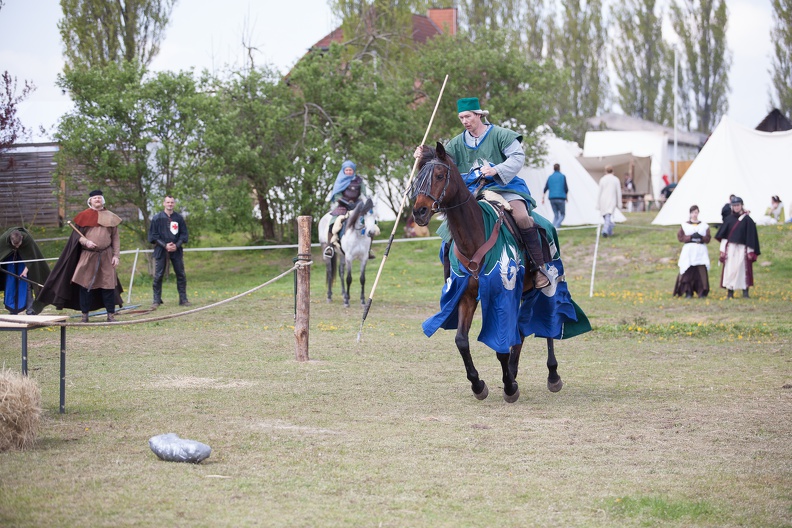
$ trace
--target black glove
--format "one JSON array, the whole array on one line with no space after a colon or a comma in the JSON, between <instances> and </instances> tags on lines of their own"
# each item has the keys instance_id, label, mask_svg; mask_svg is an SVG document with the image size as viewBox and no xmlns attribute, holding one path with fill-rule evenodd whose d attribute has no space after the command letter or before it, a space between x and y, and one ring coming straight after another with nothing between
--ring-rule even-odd
<instances>
[{"instance_id":1,"label":"black glove","mask_svg":"<svg viewBox=\"0 0 792 528\"><path fill-rule=\"evenodd\" d=\"M691 242L694 243L702 243L702 235L698 233L693 233L695 234L691 235Z\"/></svg>"}]
</instances>

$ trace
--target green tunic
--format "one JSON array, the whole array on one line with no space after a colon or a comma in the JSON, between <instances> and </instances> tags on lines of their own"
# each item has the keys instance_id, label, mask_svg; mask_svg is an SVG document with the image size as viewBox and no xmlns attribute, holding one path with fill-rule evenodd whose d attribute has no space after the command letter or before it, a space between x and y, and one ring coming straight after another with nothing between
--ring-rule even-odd
<instances>
[{"instance_id":1,"label":"green tunic","mask_svg":"<svg viewBox=\"0 0 792 528\"><path fill-rule=\"evenodd\" d=\"M464 132L451 139L446 146L446 150L451 154L461 174L465 175L475 166L479 165L475 160L480 159L488 161L496 165L502 163L506 160L503 151L516 140L522 141L522 136L514 131L493 125L477 147L470 147L464 143Z\"/></svg>"}]
</instances>

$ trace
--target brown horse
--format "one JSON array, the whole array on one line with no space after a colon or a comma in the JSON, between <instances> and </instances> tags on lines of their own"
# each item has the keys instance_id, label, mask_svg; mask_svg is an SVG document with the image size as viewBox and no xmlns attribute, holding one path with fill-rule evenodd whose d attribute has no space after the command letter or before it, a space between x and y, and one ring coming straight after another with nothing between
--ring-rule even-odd
<instances>
[{"instance_id":1,"label":"brown horse","mask_svg":"<svg viewBox=\"0 0 792 528\"><path fill-rule=\"evenodd\" d=\"M412 187L414 202L413 214L417 224L426 226L435 213L444 213L455 247L454 251L460 263L471 273L466 288L457 305L458 320L455 341L464 363L468 379L475 396L480 400L486 399L489 393L486 383L481 379L473 363L470 350L469 333L478 302L479 290L479 268L483 260L482 249L486 252L490 234L486 232L482 210L473 194L469 190L452 159L446 152L442 144L438 143L436 149L425 146L419 164L420 172ZM525 336L520 333L520 343L510 346L509 353L496 353L502 367L505 402L514 403L519 397L519 389L516 381L522 344ZM563 383L558 373L552 338L547 338L548 357L547 362L549 373L547 385L550 391L557 392L562 389ZM533 287L532 280L523 280L523 291L527 292ZM493 231L500 227L500 220Z\"/></svg>"}]
</instances>

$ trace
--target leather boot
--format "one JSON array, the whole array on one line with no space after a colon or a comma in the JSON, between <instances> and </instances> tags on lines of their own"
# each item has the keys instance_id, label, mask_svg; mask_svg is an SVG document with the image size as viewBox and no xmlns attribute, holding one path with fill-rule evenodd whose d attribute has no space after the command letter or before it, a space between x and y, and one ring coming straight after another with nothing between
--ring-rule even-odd
<instances>
[{"instance_id":1,"label":"leather boot","mask_svg":"<svg viewBox=\"0 0 792 528\"><path fill-rule=\"evenodd\" d=\"M546 271L546 259L542 249L541 237L537 226L525 229L521 228L520 231L521 237L525 246L528 257L531 262L531 266L529 271L532 275L535 288L541 289L550 284L550 279Z\"/></svg>"},{"instance_id":2,"label":"leather boot","mask_svg":"<svg viewBox=\"0 0 792 528\"><path fill-rule=\"evenodd\" d=\"M749 295L749 289L747 288L745 289L743 289L743 298L750 298Z\"/></svg>"},{"instance_id":3,"label":"leather boot","mask_svg":"<svg viewBox=\"0 0 792 528\"><path fill-rule=\"evenodd\" d=\"M734 297L734 290L727 290L727 299L733 299Z\"/></svg>"},{"instance_id":4,"label":"leather boot","mask_svg":"<svg viewBox=\"0 0 792 528\"><path fill-rule=\"evenodd\" d=\"M116 321L114 313L107 313L107 317L106 321L109 322L114 322Z\"/></svg>"},{"instance_id":5,"label":"leather boot","mask_svg":"<svg viewBox=\"0 0 792 528\"><path fill-rule=\"evenodd\" d=\"M80 322L83 323L88 323L89 321L89 317L88 313L82 313L81 319Z\"/></svg>"}]
</instances>

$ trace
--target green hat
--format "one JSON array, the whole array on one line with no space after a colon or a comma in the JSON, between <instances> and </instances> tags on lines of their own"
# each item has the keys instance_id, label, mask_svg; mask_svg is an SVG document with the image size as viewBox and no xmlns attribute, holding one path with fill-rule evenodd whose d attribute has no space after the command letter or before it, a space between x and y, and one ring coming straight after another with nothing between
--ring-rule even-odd
<instances>
[{"instance_id":1,"label":"green hat","mask_svg":"<svg viewBox=\"0 0 792 528\"><path fill-rule=\"evenodd\" d=\"M481 109L479 99L475 97L465 98L458 99L457 103L458 113L469 111L477 114L486 116L489 115L489 112Z\"/></svg>"}]
</instances>

